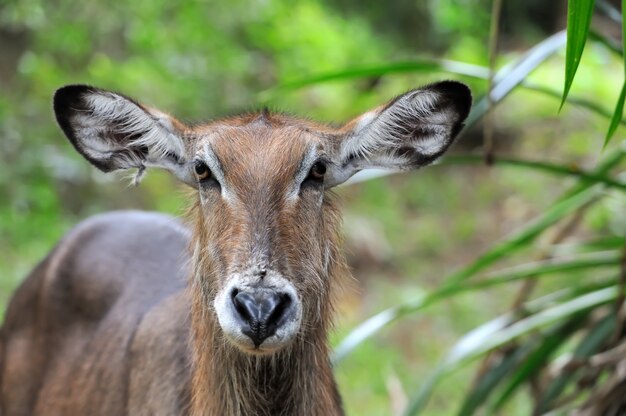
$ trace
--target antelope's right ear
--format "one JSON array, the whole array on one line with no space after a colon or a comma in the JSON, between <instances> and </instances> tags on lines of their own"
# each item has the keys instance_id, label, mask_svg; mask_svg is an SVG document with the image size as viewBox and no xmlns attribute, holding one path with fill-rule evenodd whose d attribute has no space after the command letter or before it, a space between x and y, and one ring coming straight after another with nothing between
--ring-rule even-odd
<instances>
[{"instance_id":1,"label":"antelope's right ear","mask_svg":"<svg viewBox=\"0 0 626 416\"><path fill-rule=\"evenodd\" d=\"M461 83L453 81L442 81L406 93L386 104L362 115L346 125L335 139L331 152L332 163L329 167L326 184L329 187L342 183L361 170L373 168L386 169L394 171L416 169L434 162L448 149L461 129L470 109L472 100L471 93L468 87Z\"/></svg>"},{"instance_id":2,"label":"antelope's right ear","mask_svg":"<svg viewBox=\"0 0 626 416\"><path fill-rule=\"evenodd\" d=\"M186 164L189 159L183 139L184 125L168 115L141 105L131 99L119 94L84 85L68 85L57 90L54 96L54 109L57 122L77 151L96 167L105 172L122 169L137 168L142 172L145 167L157 167L167 169L184 182L191 184L195 182Z\"/></svg>"}]
</instances>

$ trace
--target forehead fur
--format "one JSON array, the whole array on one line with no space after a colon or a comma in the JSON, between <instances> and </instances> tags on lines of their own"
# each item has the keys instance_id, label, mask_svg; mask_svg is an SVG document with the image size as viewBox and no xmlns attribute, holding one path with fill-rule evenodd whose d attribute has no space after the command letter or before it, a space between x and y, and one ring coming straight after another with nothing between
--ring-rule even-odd
<instances>
[{"instance_id":1,"label":"forehead fur","mask_svg":"<svg viewBox=\"0 0 626 416\"><path fill-rule=\"evenodd\" d=\"M198 128L195 133L199 138L196 147L197 154L202 155L206 145L210 146L221 165L225 178L234 186L259 186L261 182L286 184L291 181L299 168L302 160L312 146L323 152L321 138L319 132L313 133L311 123L291 119L278 115L258 114L219 121L208 126Z\"/></svg>"}]
</instances>

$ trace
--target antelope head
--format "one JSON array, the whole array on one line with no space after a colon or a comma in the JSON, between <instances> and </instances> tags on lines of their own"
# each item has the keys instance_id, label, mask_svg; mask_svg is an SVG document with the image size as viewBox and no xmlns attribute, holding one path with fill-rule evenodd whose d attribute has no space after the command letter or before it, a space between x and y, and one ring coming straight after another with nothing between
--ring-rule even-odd
<instances>
[{"instance_id":1,"label":"antelope head","mask_svg":"<svg viewBox=\"0 0 626 416\"><path fill-rule=\"evenodd\" d=\"M345 266L338 244L339 217L330 190L363 169L411 170L432 163L446 151L461 128L471 106L471 94L466 86L457 82L445 81L408 92L336 129L280 114L261 113L219 120L204 125L188 126L168 115L140 104L120 94L82 85L65 86L56 92L54 106L58 122L73 145L89 161L104 172L122 169L156 167L165 169L195 190L192 212L193 254L192 296L204 319L214 322L225 340L242 352L252 354L270 354L286 347L298 339L306 343L320 334L325 336L338 277Z\"/></svg>"}]
</instances>

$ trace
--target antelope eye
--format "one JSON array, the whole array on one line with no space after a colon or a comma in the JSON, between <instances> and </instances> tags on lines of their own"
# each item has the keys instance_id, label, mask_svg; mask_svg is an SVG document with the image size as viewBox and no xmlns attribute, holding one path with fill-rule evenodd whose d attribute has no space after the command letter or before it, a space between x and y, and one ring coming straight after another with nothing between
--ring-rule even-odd
<instances>
[{"instance_id":1,"label":"antelope eye","mask_svg":"<svg viewBox=\"0 0 626 416\"><path fill-rule=\"evenodd\" d=\"M198 180L200 181L204 181L211 178L212 175L210 170L207 165L203 162L197 161L194 166L194 171Z\"/></svg>"},{"instance_id":2,"label":"antelope eye","mask_svg":"<svg viewBox=\"0 0 626 416\"><path fill-rule=\"evenodd\" d=\"M319 181L323 180L325 174L327 169L325 164L323 162L319 161L315 163L314 163L309 173L308 178L312 180Z\"/></svg>"}]
</instances>

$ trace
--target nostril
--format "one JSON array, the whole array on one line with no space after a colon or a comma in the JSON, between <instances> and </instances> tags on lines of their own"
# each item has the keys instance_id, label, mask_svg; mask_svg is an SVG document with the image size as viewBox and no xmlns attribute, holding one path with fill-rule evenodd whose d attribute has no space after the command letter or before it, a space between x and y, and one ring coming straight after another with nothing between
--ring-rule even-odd
<instances>
[{"instance_id":1,"label":"nostril","mask_svg":"<svg viewBox=\"0 0 626 416\"><path fill-rule=\"evenodd\" d=\"M243 320L247 323L251 325L256 321L256 317L258 309L255 299L250 295L246 293L242 293L235 289L232 295L232 300L234 305L237 312Z\"/></svg>"},{"instance_id":2,"label":"nostril","mask_svg":"<svg viewBox=\"0 0 626 416\"><path fill-rule=\"evenodd\" d=\"M275 295L275 302L274 307L267 319L268 326L275 326L277 327L281 325L283 319L286 315L286 311L292 303L291 297L287 293L283 293Z\"/></svg>"},{"instance_id":3,"label":"nostril","mask_svg":"<svg viewBox=\"0 0 626 416\"><path fill-rule=\"evenodd\" d=\"M236 317L240 322L242 332L253 340L257 347L266 339L274 335L279 328L284 325L291 315L289 312L293 304L293 300L287 293L278 293L268 290L259 290L251 293L232 290L231 295Z\"/></svg>"}]
</instances>

